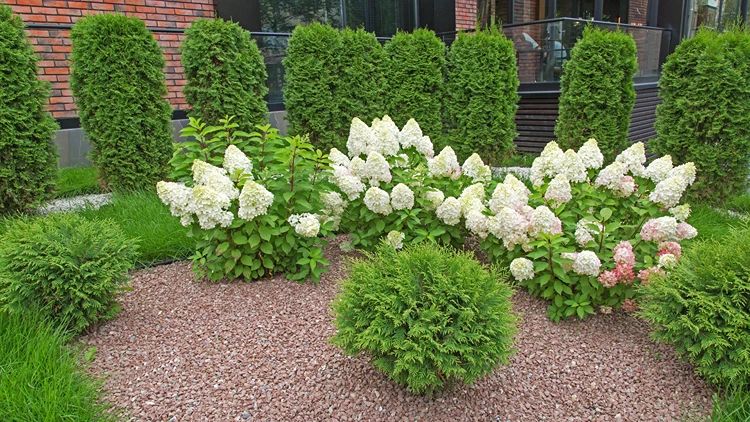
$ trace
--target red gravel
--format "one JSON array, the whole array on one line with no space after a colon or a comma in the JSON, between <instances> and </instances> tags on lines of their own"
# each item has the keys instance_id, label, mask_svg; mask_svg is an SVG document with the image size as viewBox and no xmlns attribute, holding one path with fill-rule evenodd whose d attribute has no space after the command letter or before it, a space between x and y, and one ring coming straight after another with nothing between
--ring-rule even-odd
<instances>
[{"instance_id":1,"label":"red gravel","mask_svg":"<svg viewBox=\"0 0 750 422\"><path fill-rule=\"evenodd\" d=\"M131 421L182 421L267 420L277 421L410 420L441 421L472 420L492 421L648 421L679 420L710 412L712 391L694 374L691 366L678 362L671 347L650 342L647 325L621 312L555 324L547 320L545 303L521 291L512 298L522 320L512 361L470 387L461 387L430 398L414 396L371 367L366 356L348 357L327 342L334 331L329 307L345 269L337 247L330 248L331 270L318 285L301 284L278 277L252 283L212 284L194 281L187 261L134 272L131 290L121 300L123 311L118 318L81 339L84 344L97 347L97 355L89 370L106 378L107 397L125 412Z\"/></svg>"}]
</instances>

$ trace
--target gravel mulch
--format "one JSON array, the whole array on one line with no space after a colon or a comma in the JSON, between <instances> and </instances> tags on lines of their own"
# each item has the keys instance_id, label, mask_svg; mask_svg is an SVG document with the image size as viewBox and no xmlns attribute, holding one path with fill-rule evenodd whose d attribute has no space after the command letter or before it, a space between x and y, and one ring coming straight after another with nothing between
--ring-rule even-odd
<instances>
[{"instance_id":1,"label":"gravel mulch","mask_svg":"<svg viewBox=\"0 0 750 422\"><path fill-rule=\"evenodd\" d=\"M382 420L387 421L463 421L653 421L682 420L710 412L712 391L693 372L692 367L677 360L671 347L650 342L647 325L622 312L554 324L545 316L546 303L519 290L513 297L514 307L522 319L516 343L517 350L509 365L500 367L471 387L459 387L431 398L414 396L374 369L364 354L349 358L327 341L334 332L329 306L345 273L344 257L334 244L328 252L332 266L319 285L297 283L278 277L251 283L211 284L193 279L188 261L134 272L132 288L121 300L123 311L120 316L80 340L98 349L89 371L106 378L107 397L125 412L132 421L222 421L241 420L306 421Z\"/></svg>"}]
</instances>

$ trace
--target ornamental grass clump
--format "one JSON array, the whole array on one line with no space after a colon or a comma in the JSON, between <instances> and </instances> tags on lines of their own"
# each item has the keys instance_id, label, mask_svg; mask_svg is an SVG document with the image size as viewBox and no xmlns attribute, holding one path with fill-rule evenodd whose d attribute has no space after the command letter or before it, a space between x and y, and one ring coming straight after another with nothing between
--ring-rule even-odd
<instances>
[{"instance_id":1,"label":"ornamental grass clump","mask_svg":"<svg viewBox=\"0 0 750 422\"><path fill-rule=\"evenodd\" d=\"M173 216L179 217L183 226L191 228L191 234L197 241L193 262L193 270L197 277L207 276L214 281L241 278L248 281L283 271L289 278L301 281L308 277L317 282L329 263L323 257L324 236L333 228L343 211L340 197L330 192L320 175L327 162L325 155L314 149L306 137L282 137L270 125L256 126L257 131L249 134L235 130L238 126L231 118L222 120L223 126L209 126L191 117L189 125L181 134L196 140L183 143L173 158L173 178L184 182L158 182L157 193L162 201L169 206Z\"/></svg>"},{"instance_id":2,"label":"ornamental grass clump","mask_svg":"<svg viewBox=\"0 0 750 422\"><path fill-rule=\"evenodd\" d=\"M166 97L168 93L163 72L165 61L162 50L142 20L114 14L96 14L79 19L70 32L72 44L71 86L75 99L82 127L94 148L90 157L97 168L104 188L120 191L136 189L153 189L154 184L166 175L170 158L173 152L173 137L171 127L172 108Z\"/></svg>"},{"instance_id":3,"label":"ornamental grass clump","mask_svg":"<svg viewBox=\"0 0 750 422\"><path fill-rule=\"evenodd\" d=\"M242 131L251 132L256 124L264 124L267 120L267 108L264 98L268 91L266 84L267 74L264 61L255 41L250 38L250 33L242 28L236 23L218 19L200 19L194 22L185 31L186 37L180 48L186 83L183 91L185 98L191 109L188 115L216 125L229 115L236 116Z\"/></svg>"},{"instance_id":4,"label":"ornamental grass clump","mask_svg":"<svg viewBox=\"0 0 750 422\"><path fill-rule=\"evenodd\" d=\"M493 267L488 270L472 258L471 253L459 252L427 242L397 250L384 243L374 252L354 262L349 278L343 283L343 290L333 304L337 332L330 341L353 356L364 350L370 355L374 366L399 384L407 386L414 394L431 393L462 383L470 384L492 371L500 363L507 363L512 352L516 318L511 312L510 297L513 291L505 282L508 274Z\"/></svg>"},{"instance_id":5,"label":"ornamental grass clump","mask_svg":"<svg viewBox=\"0 0 750 422\"><path fill-rule=\"evenodd\" d=\"M53 140L55 131L58 127L51 115L44 110L48 101L50 88L48 83L40 81L37 75L37 59L32 45L25 34L23 21L13 13L9 6L0 3L0 88L0 127L2 131L0 140L0 215L27 211L51 195L54 189L57 171L57 148Z\"/></svg>"},{"instance_id":6,"label":"ornamental grass clump","mask_svg":"<svg viewBox=\"0 0 750 422\"><path fill-rule=\"evenodd\" d=\"M688 204L679 205L683 194L696 178L695 166L690 162L674 168L670 155L656 159L647 166L643 143L638 143L619 154L613 162L602 169L604 158L595 140L590 139L577 152L571 149L563 152L555 142L550 142L531 167L532 191L512 175L496 186L488 203L489 209L482 210L486 232L481 247L487 251L491 259L510 263L511 275L533 294L551 301L547 314L555 321L575 315L582 318L597 311L608 313L615 307L634 311L637 306L637 286L649 283L654 277L677 269L681 256L680 240L694 238L698 233L686 220L691 212Z\"/></svg>"},{"instance_id":7,"label":"ornamental grass clump","mask_svg":"<svg viewBox=\"0 0 750 422\"><path fill-rule=\"evenodd\" d=\"M639 290L642 296L640 316L651 322L654 330L652 335L655 340L674 345L677 352L696 366L696 371L712 383L724 388L750 385L750 227L744 226L732 229L727 238L706 240L695 244L685 254L680 265L665 276L660 276Z\"/></svg>"},{"instance_id":8,"label":"ornamental grass clump","mask_svg":"<svg viewBox=\"0 0 750 422\"><path fill-rule=\"evenodd\" d=\"M89 326L113 318L121 310L116 300L126 287L128 279L127 274L135 262L137 247L135 241L127 239L120 228L111 220L98 220L90 221L70 212L34 219L21 219L15 222L0 239L0 307L12 313L21 313L31 308L39 309L52 320L68 328L76 335Z\"/></svg>"}]
</instances>

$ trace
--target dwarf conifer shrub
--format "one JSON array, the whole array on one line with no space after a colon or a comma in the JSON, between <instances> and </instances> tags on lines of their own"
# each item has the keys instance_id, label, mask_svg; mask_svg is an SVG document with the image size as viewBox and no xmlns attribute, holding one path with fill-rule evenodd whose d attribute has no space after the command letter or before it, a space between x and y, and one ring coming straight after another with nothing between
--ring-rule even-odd
<instances>
[{"instance_id":1,"label":"dwarf conifer shrub","mask_svg":"<svg viewBox=\"0 0 750 422\"><path fill-rule=\"evenodd\" d=\"M181 47L181 58L187 83L183 90L186 100L191 107L190 116L204 121L211 125L219 125L220 119L224 119L228 116L236 116L242 131L251 132L256 124L264 124L267 119L267 108L264 98L268 91L266 84L267 74L264 61L255 41L250 38L250 33L242 28L236 23L218 19L198 19L185 31L186 37Z\"/></svg>"},{"instance_id":2,"label":"dwarf conifer shrub","mask_svg":"<svg viewBox=\"0 0 750 422\"><path fill-rule=\"evenodd\" d=\"M561 79L561 93L559 103L559 116L555 129L555 133L563 150L570 148L577 150L590 138L596 138L606 161L610 161L629 146L627 138L631 115L635 100L635 92L633 78L637 70L636 49L635 43L630 35L618 31L614 32L588 27L583 31L583 38L578 41L571 51L571 58L564 65L564 69Z\"/></svg>"},{"instance_id":3,"label":"dwarf conifer shrub","mask_svg":"<svg viewBox=\"0 0 750 422\"><path fill-rule=\"evenodd\" d=\"M339 66L339 52L341 48L341 36L338 30L330 26L313 22L307 26L299 26L295 28L289 40L286 56L283 61L285 72L284 100L287 113L286 117L289 123L290 134L308 135L314 147L326 150L337 146L335 134L339 123L336 91Z\"/></svg>"},{"instance_id":4,"label":"dwarf conifer shrub","mask_svg":"<svg viewBox=\"0 0 750 422\"><path fill-rule=\"evenodd\" d=\"M659 94L663 101L657 108L656 130L659 138L649 142L649 147L659 154L669 154L678 163L693 161L697 168L697 179L688 194L700 200L712 202L721 202L742 191L748 176L750 160L750 64L750 34L736 29L722 34L703 29L693 38L681 43L665 64L659 84L661 88Z\"/></svg>"},{"instance_id":5,"label":"dwarf conifer shrub","mask_svg":"<svg viewBox=\"0 0 750 422\"><path fill-rule=\"evenodd\" d=\"M659 341L673 344L677 352L695 364L698 373L719 386L740 385L750 386L750 228L746 226L732 230L727 238L719 240L708 240L694 245L683 257L681 264L668 275L642 287L641 316L653 323L653 338Z\"/></svg>"},{"instance_id":6,"label":"dwarf conifer shrub","mask_svg":"<svg viewBox=\"0 0 750 422\"><path fill-rule=\"evenodd\" d=\"M168 92L163 71L165 63L161 48L141 20L120 15L100 14L86 17L77 21L70 33L72 44L72 64L71 85L75 98L82 127L94 148L90 157L98 169L104 188L123 190L143 188L153 190L156 182L166 175L168 162L172 155L171 106L165 98Z\"/></svg>"},{"instance_id":7,"label":"dwarf conifer shrub","mask_svg":"<svg viewBox=\"0 0 750 422\"><path fill-rule=\"evenodd\" d=\"M507 38L494 26L472 34L460 33L448 52L448 70L446 106L446 112L449 125L447 136L452 146L456 148L460 161L477 152L492 163L498 163L512 154L514 147L513 139L516 135L515 114L519 97L517 91L519 83L515 52L513 42Z\"/></svg>"},{"instance_id":8,"label":"dwarf conifer shrub","mask_svg":"<svg viewBox=\"0 0 750 422\"><path fill-rule=\"evenodd\" d=\"M336 138L335 147L341 150L345 147L352 119L356 117L369 124L376 118L382 117L389 93L386 87L386 80L384 74L385 52L373 33L367 32L363 29L354 30L347 28L341 32L342 45L340 52L340 67L336 92L338 104L338 124L335 134Z\"/></svg>"},{"instance_id":9,"label":"dwarf conifer shrub","mask_svg":"<svg viewBox=\"0 0 750 422\"><path fill-rule=\"evenodd\" d=\"M432 138L439 138L442 133L442 107L445 90L444 74L446 65L445 54L446 47L442 41L436 37L433 31L425 29L418 29L411 33L399 32L385 45L387 59L386 70L386 78L390 85L388 95L388 113L398 127L403 127L411 117L418 121L424 133Z\"/></svg>"},{"instance_id":10,"label":"dwarf conifer shrub","mask_svg":"<svg viewBox=\"0 0 750 422\"><path fill-rule=\"evenodd\" d=\"M49 94L49 84L39 80L37 76L37 60L34 50L25 33L22 20L14 14L9 6L0 3L0 80L0 152L0 214L26 210L51 194L53 190L57 172L57 149L52 139L57 126L54 120L45 110Z\"/></svg>"},{"instance_id":11,"label":"dwarf conifer shrub","mask_svg":"<svg viewBox=\"0 0 750 422\"><path fill-rule=\"evenodd\" d=\"M2 237L0 243L0 307L12 313L20 313L30 308L39 308L53 320L65 325L75 333L79 333L88 326L114 317L120 310L116 300L127 283L126 273L133 265L136 253L135 241L127 239L119 227L112 220L100 220L90 221L70 212L37 219L22 219L13 224Z\"/></svg>"},{"instance_id":12,"label":"dwarf conifer shrub","mask_svg":"<svg viewBox=\"0 0 750 422\"><path fill-rule=\"evenodd\" d=\"M415 394L432 393L462 381L469 384L492 371L500 363L507 363L512 351L513 336L516 330L510 302L511 288L503 282L508 274L493 268L488 271L468 254L427 243L412 245L400 252L384 243L374 252L352 264L351 273L333 307L338 331L331 341L352 355L364 350L371 355L373 364L399 384L405 385Z\"/></svg>"}]
</instances>

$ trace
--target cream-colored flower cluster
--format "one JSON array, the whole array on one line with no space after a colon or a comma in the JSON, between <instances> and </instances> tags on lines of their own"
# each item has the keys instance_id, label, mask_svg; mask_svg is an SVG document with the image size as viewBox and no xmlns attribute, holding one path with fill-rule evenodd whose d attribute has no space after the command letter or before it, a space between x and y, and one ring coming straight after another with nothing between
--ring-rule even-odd
<instances>
[{"instance_id":1,"label":"cream-colored flower cluster","mask_svg":"<svg viewBox=\"0 0 750 422\"><path fill-rule=\"evenodd\" d=\"M405 234L401 232L393 230L388 233L386 237L386 242L392 247L397 250L403 248L403 241L405 238Z\"/></svg>"},{"instance_id":2,"label":"cream-colored flower cluster","mask_svg":"<svg viewBox=\"0 0 750 422\"><path fill-rule=\"evenodd\" d=\"M296 233L305 237L314 237L318 235L320 228L320 222L317 215L307 213L301 214L294 214L289 217L288 221L292 227L294 227Z\"/></svg>"},{"instance_id":3,"label":"cream-colored flower cluster","mask_svg":"<svg viewBox=\"0 0 750 422\"><path fill-rule=\"evenodd\" d=\"M434 178L445 177L449 177L456 180L461 174L461 169L459 165L457 157L454 151L450 146L446 146L438 155L428 161L428 172L429 176Z\"/></svg>"},{"instance_id":4,"label":"cream-colored flower cluster","mask_svg":"<svg viewBox=\"0 0 750 422\"><path fill-rule=\"evenodd\" d=\"M534 278L534 267L533 262L528 259L524 258L517 258L512 261L510 265L510 269L511 273L516 280L520 282L521 281L529 280Z\"/></svg>"},{"instance_id":5,"label":"cream-colored flower cluster","mask_svg":"<svg viewBox=\"0 0 750 422\"><path fill-rule=\"evenodd\" d=\"M363 200L366 207L372 212L383 215L389 215L392 211L389 194L385 191L372 185L366 192Z\"/></svg>"},{"instance_id":6,"label":"cream-colored flower cluster","mask_svg":"<svg viewBox=\"0 0 750 422\"><path fill-rule=\"evenodd\" d=\"M401 131L397 127L390 117L386 115L381 119L375 119L369 127L356 116L352 121L346 146L349 153L349 157L366 156L375 151L385 157L398 156L400 148L408 148L413 147L420 153L430 158L434 155L433 146L429 137L423 136L420 128L414 119L410 119Z\"/></svg>"},{"instance_id":7,"label":"cream-colored flower cluster","mask_svg":"<svg viewBox=\"0 0 750 422\"><path fill-rule=\"evenodd\" d=\"M491 181L492 173L490 167L484 164L480 156L476 153L474 153L466 160L461 168L463 174L471 178L473 182L485 183Z\"/></svg>"},{"instance_id":8,"label":"cream-colored flower cluster","mask_svg":"<svg viewBox=\"0 0 750 422\"><path fill-rule=\"evenodd\" d=\"M685 190L694 182L696 172L694 163L687 163L680 166L670 169L665 178L656 184L656 186L649 196L650 200L665 207L673 207L677 205Z\"/></svg>"},{"instance_id":9,"label":"cream-colored flower cluster","mask_svg":"<svg viewBox=\"0 0 750 422\"><path fill-rule=\"evenodd\" d=\"M224 160L222 166L233 180L238 180L241 176L245 175L252 178L252 173L253 166L251 161L243 152L233 145L229 145L226 150Z\"/></svg>"}]
</instances>

